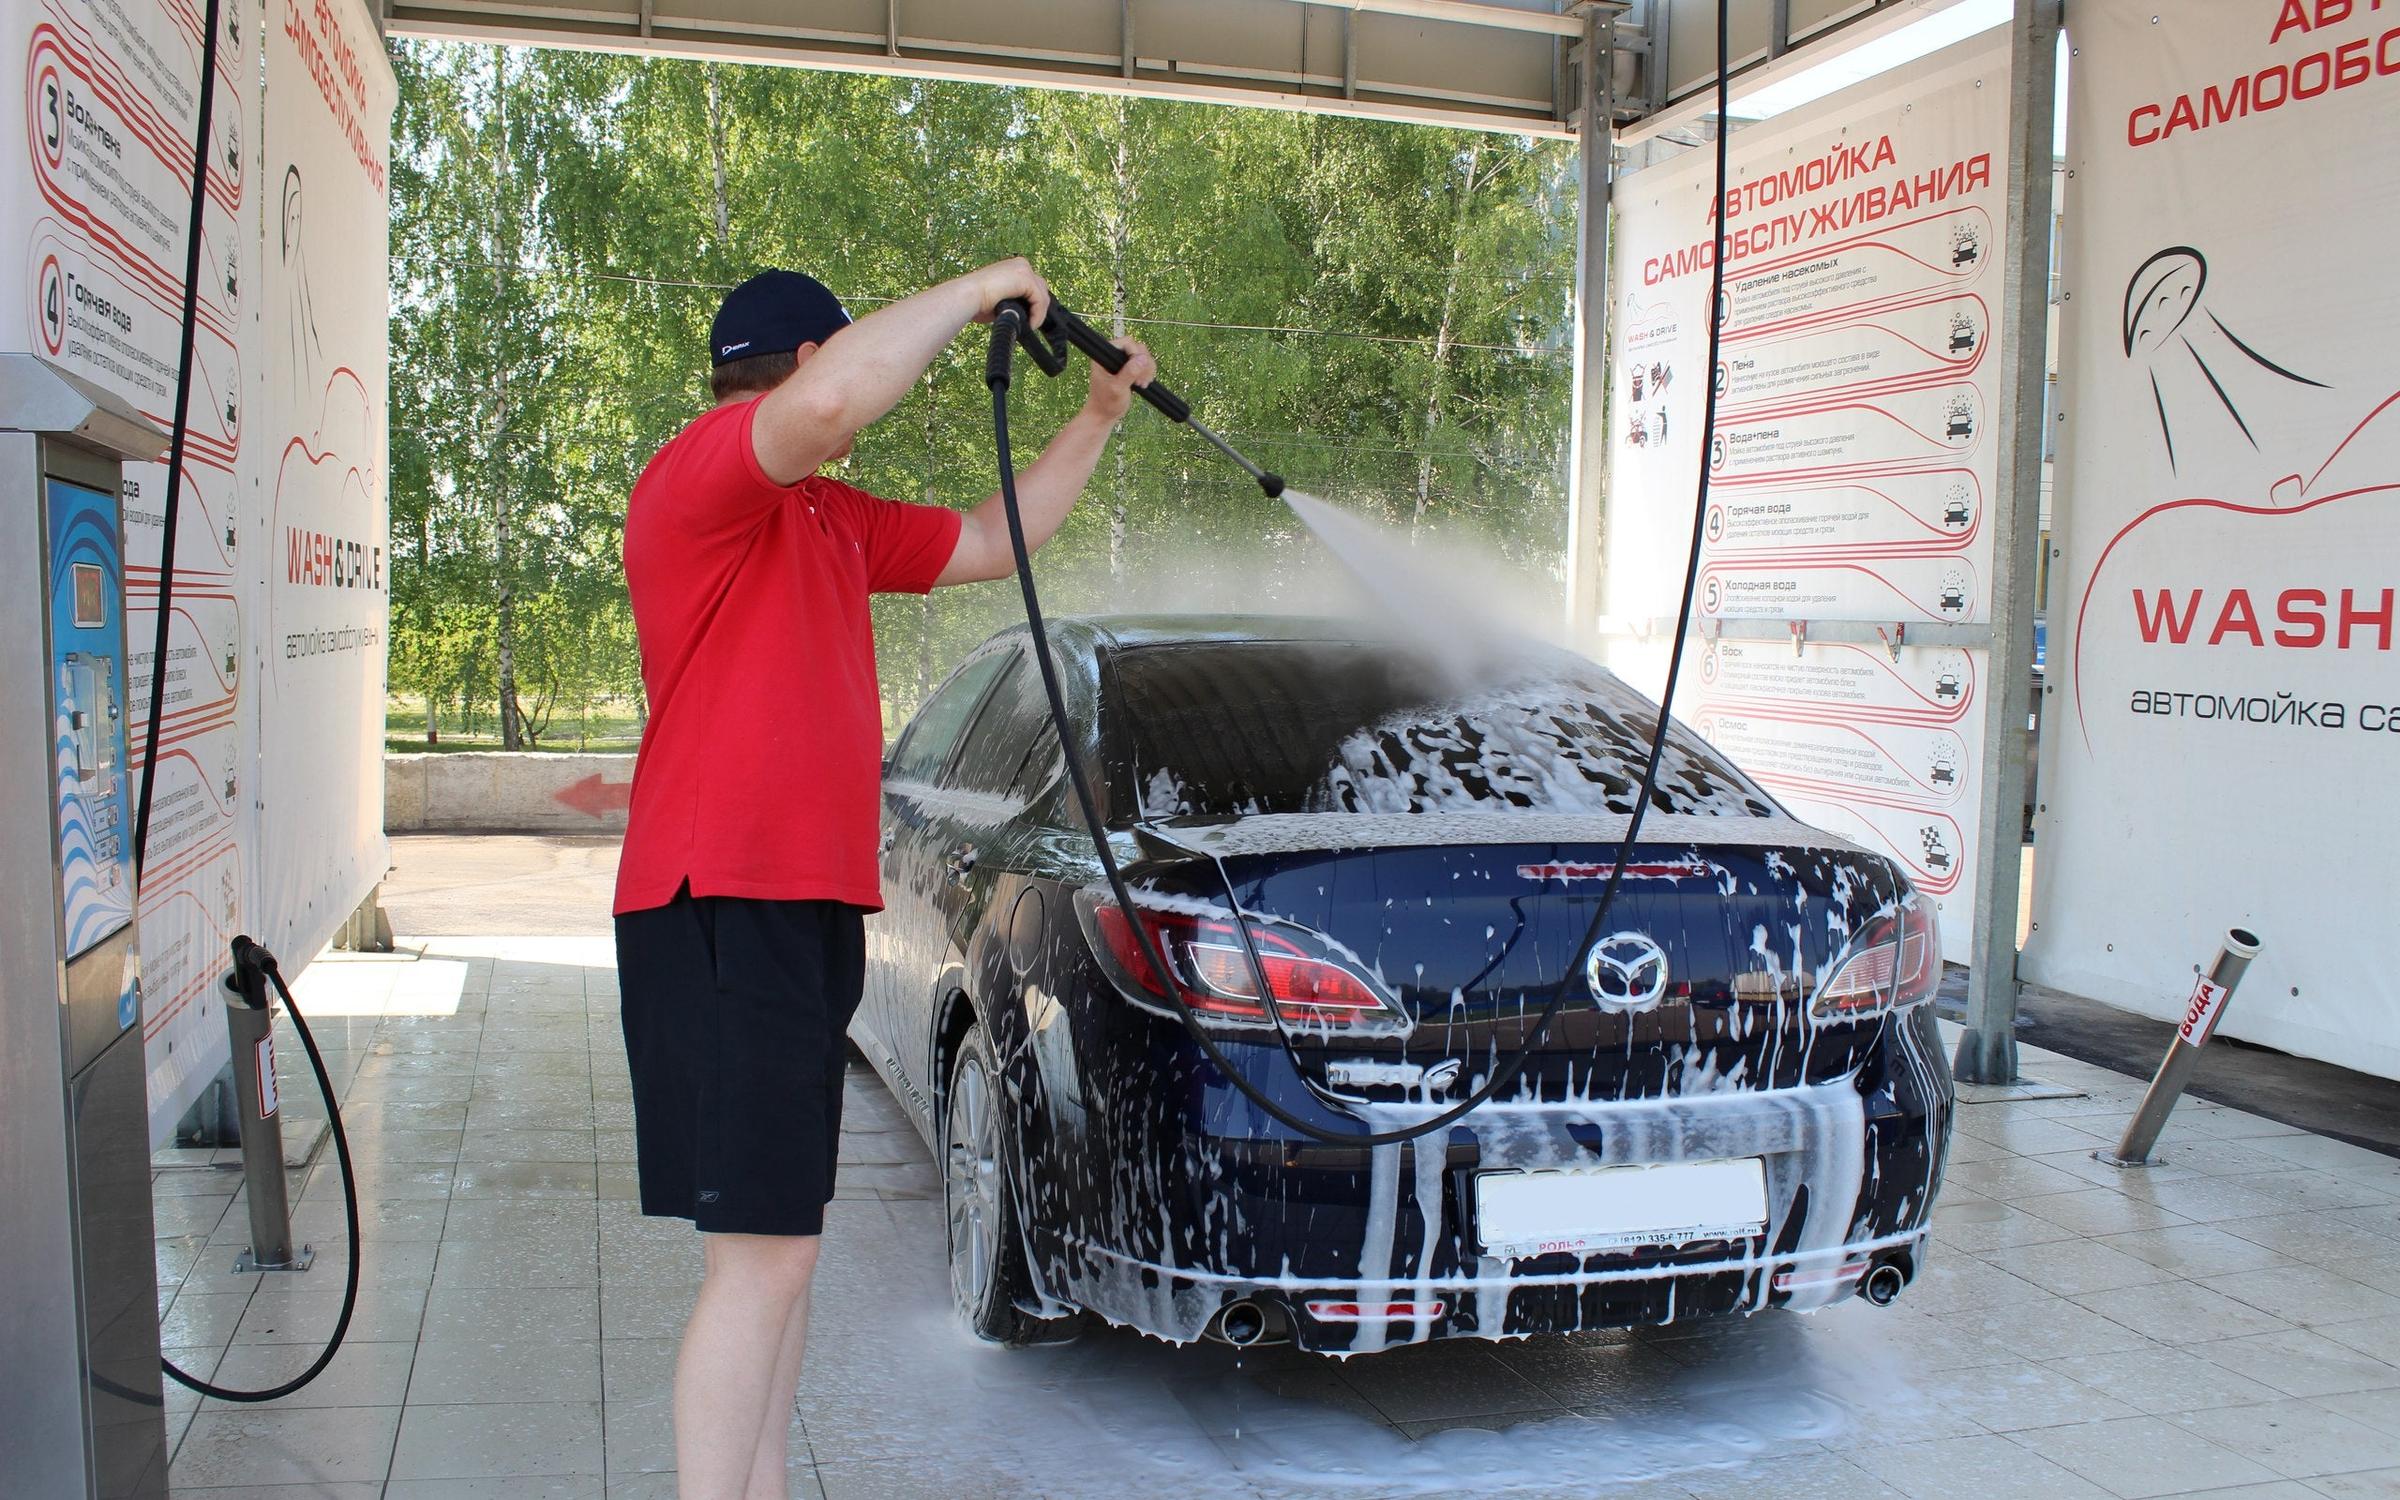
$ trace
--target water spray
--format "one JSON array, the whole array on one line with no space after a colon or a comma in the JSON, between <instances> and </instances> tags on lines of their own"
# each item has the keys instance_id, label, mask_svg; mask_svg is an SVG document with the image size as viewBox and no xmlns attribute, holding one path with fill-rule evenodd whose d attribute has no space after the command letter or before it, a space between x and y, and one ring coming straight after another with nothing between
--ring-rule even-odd
<instances>
[{"instance_id":1,"label":"water spray","mask_svg":"<svg viewBox=\"0 0 2400 1500\"><path fill-rule=\"evenodd\" d=\"M1397 1145L1442 1132L1518 1081L1575 987L1585 956L1604 931L1656 787L1694 604L1703 543L1708 452L1716 434L1718 383L1710 381L1705 391L1698 480L1674 642L1639 789L1593 916L1526 1037L1483 1084L1465 1098L1410 1126L1386 1131L1330 1129L1285 1107L1250 1080L1213 1039L1170 980L1162 987L1193 1042L1239 1092L1272 1119L1319 1142L1355 1148ZM1113 898L1146 961L1163 980L1173 973L1141 919L1099 814L1088 772L1077 752L1030 565L1010 445L1007 398L1016 350L1021 344L1047 376L1062 373L1071 347L1112 373L1120 372L1129 356L1054 298L1039 326L1024 299L1009 299L995 311L985 377L992 396L999 487L1035 659L1077 804ZM1725 197L1729 169L1726 118L1729 106L1728 0L1718 0L1715 177L1707 369L1717 367L1724 314ZM1269 498L1286 498L1286 484L1193 417L1189 403L1156 380L1132 389L1161 414L1193 431L1257 482ZM1253 981L1288 1057L1298 1054L1276 1006L1247 916L1221 861L1210 860L1220 875ZM1294 1068L1314 1096L1331 1110L1348 1114L1347 1103L1317 1088L1304 1069ZM1136 821L1136 839L1191 854L1153 827Z\"/></svg>"}]
</instances>

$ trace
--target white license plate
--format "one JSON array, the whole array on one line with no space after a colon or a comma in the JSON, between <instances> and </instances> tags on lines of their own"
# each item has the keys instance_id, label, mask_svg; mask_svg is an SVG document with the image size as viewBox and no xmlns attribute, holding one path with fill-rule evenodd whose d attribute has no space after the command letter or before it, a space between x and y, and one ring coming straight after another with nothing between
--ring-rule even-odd
<instances>
[{"instance_id":1,"label":"white license plate","mask_svg":"<svg viewBox=\"0 0 2400 1500\"><path fill-rule=\"evenodd\" d=\"M1679 1246L1701 1240L1746 1238L1762 1232L1767 1215L1763 1161L1750 1158L1667 1164L1481 1173L1477 1179L1478 1222L1485 1253L1508 1260L1557 1253L1580 1253L1654 1245Z\"/></svg>"}]
</instances>

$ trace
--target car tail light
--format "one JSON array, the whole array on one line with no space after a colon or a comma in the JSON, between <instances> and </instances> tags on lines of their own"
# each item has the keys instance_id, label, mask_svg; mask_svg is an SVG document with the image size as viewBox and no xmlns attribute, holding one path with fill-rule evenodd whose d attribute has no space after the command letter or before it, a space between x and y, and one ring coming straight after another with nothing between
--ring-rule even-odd
<instances>
[{"instance_id":1,"label":"car tail light","mask_svg":"<svg viewBox=\"0 0 2400 1500\"><path fill-rule=\"evenodd\" d=\"M1276 1014L1287 1024L1354 1030L1407 1030L1408 1018L1374 981L1338 957L1320 936L1287 924L1269 924L1253 918L1246 923ZM1232 1025L1265 1026L1272 1022L1242 937L1227 917L1137 907L1152 944L1170 966L1174 995L1199 1016ZM1130 999L1156 1009L1170 997L1122 910L1106 890L1087 890L1079 893L1076 906L1093 949L1112 982Z\"/></svg>"},{"instance_id":2,"label":"car tail light","mask_svg":"<svg viewBox=\"0 0 2400 1500\"><path fill-rule=\"evenodd\" d=\"M1852 939L1845 957L1817 987L1811 1013L1819 1021L1845 1021L1893 1012L1932 999L1941 981L1941 963L1937 912L1931 897L1916 891L1900 903L1876 914Z\"/></svg>"},{"instance_id":3,"label":"car tail light","mask_svg":"<svg viewBox=\"0 0 2400 1500\"><path fill-rule=\"evenodd\" d=\"M1343 1301L1310 1301L1304 1304L1309 1315L1318 1322L1339 1323L1355 1323L1368 1321L1437 1320L1445 1315L1446 1303L1436 1299L1424 1301L1361 1302Z\"/></svg>"}]
</instances>

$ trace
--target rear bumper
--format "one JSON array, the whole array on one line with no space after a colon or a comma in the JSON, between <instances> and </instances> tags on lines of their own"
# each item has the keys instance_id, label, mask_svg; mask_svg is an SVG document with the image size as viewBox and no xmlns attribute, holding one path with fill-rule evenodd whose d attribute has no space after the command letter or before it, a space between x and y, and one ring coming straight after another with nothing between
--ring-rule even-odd
<instances>
[{"instance_id":1,"label":"rear bumper","mask_svg":"<svg viewBox=\"0 0 2400 1500\"><path fill-rule=\"evenodd\" d=\"M1181 1343L1207 1337L1219 1313L1236 1303L1256 1303L1279 1310L1295 1344L1314 1353L1367 1353L1409 1343L1456 1337L1500 1339L1668 1323L1698 1317L1774 1309L1811 1310L1852 1294L1869 1265L1891 1261L1912 1281L1926 1261L1929 1230L1920 1228L1815 1250L1769 1255L1743 1253L1710 1260L1534 1272L1489 1269L1425 1279L1325 1280L1224 1277L1128 1258L1098 1247L1081 1247L1090 1274L1080 1279L1072 1300L1102 1316ZM1310 1310L1317 1303L1373 1307L1402 1303L1440 1311L1413 1317L1322 1318Z\"/></svg>"},{"instance_id":2,"label":"rear bumper","mask_svg":"<svg viewBox=\"0 0 2400 1500\"><path fill-rule=\"evenodd\" d=\"M1870 1262L1899 1258L1910 1277L1925 1263L1927 1217L1944 1168L1953 1091L1929 1013L1891 1025L1861 1071L1818 1085L1650 1100L1487 1105L1453 1128L1438 1155L1413 1144L1356 1151L1166 1126L1163 1138L1140 1129L1114 1160L1140 1188L1101 1224L1049 1221L1031 1237L1035 1275L1052 1297L1174 1340L1199 1339L1227 1304L1256 1299L1283 1310L1303 1347L1343 1353L1449 1336L1507 1337L1628 1326L1776 1307L1804 1310L1847 1297ZM1480 1172L1757 1157L1765 1165L1768 1216L1764 1234L1746 1240L1508 1261L1484 1254L1475 1206ZM1358 1322L1312 1317L1308 1303L1441 1304L1440 1316ZM1423 1107L1362 1106L1368 1125L1385 1130L1425 1117Z\"/></svg>"}]
</instances>

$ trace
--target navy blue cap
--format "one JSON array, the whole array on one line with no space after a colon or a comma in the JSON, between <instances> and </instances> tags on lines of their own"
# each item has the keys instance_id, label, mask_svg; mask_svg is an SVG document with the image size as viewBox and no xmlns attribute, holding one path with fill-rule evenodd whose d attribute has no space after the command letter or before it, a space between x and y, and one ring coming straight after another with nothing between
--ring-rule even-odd
<instances>
[{"instance_id":1,"label":"navy blue cap","mask_svg":"<svg viewBox=\"0 0 2400 1500\"><path fill-rule=\"evenodd\" d=\"M792 352L804 344L821 343L852 321L835 294L814 278L791 270L772 269L756 274L729 292L711 324L711 367L758 355Z\"/></svg>"}]
</instances>

